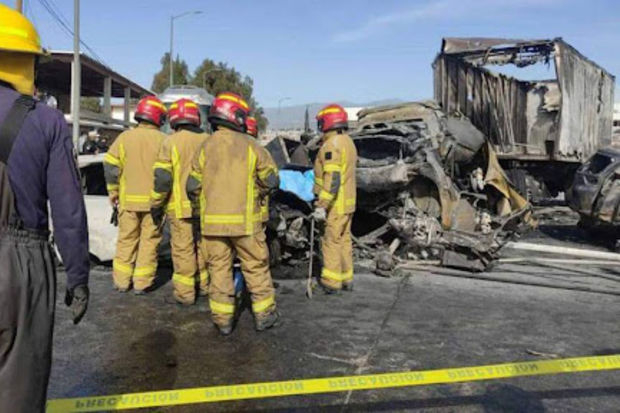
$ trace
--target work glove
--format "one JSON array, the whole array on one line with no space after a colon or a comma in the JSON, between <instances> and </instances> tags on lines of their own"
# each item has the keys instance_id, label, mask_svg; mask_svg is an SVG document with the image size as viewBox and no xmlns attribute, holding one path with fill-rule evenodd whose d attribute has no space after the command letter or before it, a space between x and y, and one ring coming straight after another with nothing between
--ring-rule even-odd
<instances>
[{"instance_id":1,"label":"work glove","mask_svg":"<svg viewBox=\"0 0 620 413\"><path fill-rule=\"evenodd\" d=\"M89 298L89 290L87 285L79 285L72 289L66 289L65 302L66 305L71 308L73 315L73 322L76 326L81 320L85 314L88 306Z\"/></svg>"},{"instance_id":2,"label":"work glove","mask_svg":"<svg viewBox=\"0 0 620 413\"><path fill-rule=\"evenodd\" d=\"M111 216L110 222L113 226L117 227L118 225L118 216L119 214L118 207L119 206L115 205L113 207L113 212Z\"/></svg>"},{"instance_id":3,"label":"work glove","mask_svg":"<svg viewBox=\"0 0 620 413\"><path fill-rule=\"evenodd\" d=\"M150 212L154 225L159 229L163 226L164 214L164 210L161 208L151 208Z\"/></svg>"},{"instance_id":4,"label":"work glove","mask_svg":"<svg viewBox=\"0 0 620 413\"><path fill-rule=\"evenodd\" d=\"M322 222L326 220L327 214L325 208L320 207L316 207L318 208L315 208L311 215L311 218L318 222Z\"/></svg>"}]
</instances>

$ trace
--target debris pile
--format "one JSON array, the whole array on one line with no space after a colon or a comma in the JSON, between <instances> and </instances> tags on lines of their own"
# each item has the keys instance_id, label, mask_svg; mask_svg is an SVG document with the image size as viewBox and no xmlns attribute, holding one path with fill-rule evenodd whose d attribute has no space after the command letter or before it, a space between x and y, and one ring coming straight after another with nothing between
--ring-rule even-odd
<instances>
[{"instance_id":1,"label":"debris pile","mask_svg":"<svg viewBox=\"0 0 620 413\"><path fill-rule=\"evenodd\" d=\"M376 250L377 273L388 274L400 260L440 260L441 265L483 272L497 256L497 252L505 242L534 224L529 204L512 186L499 164L495 153L483 134L464 117L447 117L436 103L430 101L377 108L361 112L359 116L360 128L351 135L358 150L358 211L354 225L358 244L368 247L360 250L363 255L372 255L371 248Z\"/></svg>"},{"instance_id":2,"label":"debris pile","mask_svg":"<svg viewBox=\"0 0 620 413\"><path fill-rule=\"evenodd\" d=\"M529 203L516 191L499 164L495 153L484 135L464 117L447 117L435 102L429 101L376 108L360 112L358 129L350 133L358 151L357 184L358 188L357 211L354 217L353 229L358 257L375 259L378 275L389 275L398 263L404 260L438 260L441 265L483 272L497 257L497 253L503 244L534 224ZM273 198L270 210L269 238L277 256L273 261L300 258L307 249L308 229L301 221L311 210L310 204L282 191ZM302 170L312 167L313 147L305 152L296 145L278 139L267 146L276 159L281 161L280 167Z\"/></svg>"}]
</instances>

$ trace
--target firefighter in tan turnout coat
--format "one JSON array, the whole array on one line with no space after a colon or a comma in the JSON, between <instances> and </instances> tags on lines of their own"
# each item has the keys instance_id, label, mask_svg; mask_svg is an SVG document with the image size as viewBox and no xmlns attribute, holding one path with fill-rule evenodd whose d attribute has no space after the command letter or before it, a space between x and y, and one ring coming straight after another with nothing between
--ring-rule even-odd
<instances>
[{"instance_id":1,"label":"firefighter in tan turnout coat","mask_svg":"<svg viewBox=\"0 0 620 413\"><path fill-rule=\"evenodd\" d=\"M127 291L133 286L135 294L143 294L153 284L157 267L157 250L161 237L161 232L153 222L150 212L150 196L153 189L153 166L157 159L160 148L165 136L159 129L166 117L167 110L160 100L153 96L143 98L139 103L134 116L138 124L136 128L122 133L115 141L104 158L104 168L108 192L112 204L118 207L118 218L119 230L116 253L113 264L113 276L115 288L123 293Z\"/></svg>"},{"instance_id":2,"label":"firefighter in tan turnout coat","mask_svg":"<svg viewBox=\"0 0 620 413\"><path fill-rule=\"evenodd\" d=\"M347 290L352 290L353 284L353 265L351 227L352 219L356 204L356 174L357 152L352 140L345 132L348 128L348 119L346 111L341 106L333 104L322 109L317 115L318 129L324 133L321 146L314 165L315 179L315 186L314 191L317 199L313 216L317 221L326 221L325 228L325 233L322 239L323 266L321 274L321 284L327 293L332 293L342 289Z\"/></svg>"},{"instance_id":3,"label":"firefighter in tan turnout coat","mask_svg":"<svg viewBox=\"0 0 620 413\"><path fill-rule=\"evenodd\" d=\"M174 288L174 298L179 304L190 305L195 302L196 284L197 280L200 295L207 296L208 275L206 269L206 262L200 247L200 224L198 219L192 217L192 209L185 190L188 177L190 173L194 156L208 136L200 127L201 122L199 107L195 102L187 99L180 99L172 104L169 109L169 122L175 132L163 142L158 159L154 166L154 189L151 195L151 214L156 225L160 226L166 213L170 226L172 259L174 270L172 279Z\"/></svg>"},{"instance_id":4,"label":"firefighter in tan turnout coat","mask_svg":"<svg viewBox=\"0 0 620 413\"><path fill-rule=\"evenodd\" d=\"M194 160L193 169L187 183L188 194L200 212L203 240L210 275L209 300L213 320L222 335L232 333L235 315L234 290L232 272L234 253L239 258L244 278L251 296L256 328L259 332L275 325L280 317L276 311L275 292L269 268L269 257L261 214L261 200L279 185L278 171L270 155L260 147L258 143L245 134L249 107L241 97L231 93L221 93L215 100L210 110L209 120L216 131L208 138Z\"/></svg>"}]
</instances>

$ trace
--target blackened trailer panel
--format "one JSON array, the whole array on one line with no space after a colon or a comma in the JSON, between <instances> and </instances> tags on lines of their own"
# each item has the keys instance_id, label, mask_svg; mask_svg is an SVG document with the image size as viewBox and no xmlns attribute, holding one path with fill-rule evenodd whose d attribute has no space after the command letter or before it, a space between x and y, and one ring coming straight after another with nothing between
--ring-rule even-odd
<instances>
[{"instance_id":1,"label":"blackened trailer panel","mask_svg":"<svg viewBox=\"0 0 620 413\"><path fill-rule=\"evenodd\" d=\"M464 39L444 39L441 52L433 63L435 98L449 115L458 111L470 118L473 124L489 137L500 157L506 158L582 162L599 148L611 142L613 103L614 77L599 66L584 57L560 39L529 41L525 40L468 38ZM526 82L501 74L492 72L481 66L511 64L521 67L533 64L555 62L557 77L555 81ZM547 105L550 95L557 94L559 88L559 105Z\"/></svg>"},{"instance_id":2,"label":"blackened trailer panel","mask_svg":"<svg viewBox=\"0 0 620 413\"><path fill-rule=\"evenodd\" d=\"M526 116L528 85L513 78L500 74L496 74L453 56L443 55L437 58L434 64L435 80L435 98L448 114L460 113L468 117L477 128L488 137L500 154L510 154L519 155L534 154L539 155L545 152L536 147L534 151L527 144L527 120Z\"/></svg>"},{"instance_id":3,"label":"blackened trailer panel","mask_svg":"<svg viewBox=\"0 0 620 413\"><path fill-rule=\"evenodd\" d=\"M559 40L556 44L556 68L561 95L561 105L559 134L556 145L556 159L576 159L583 162L600 148L610 145L612 140L612 129L614 96L613 95L615 84L614 77L582 56L573 47Z\"/></svg>"}]
</instances>

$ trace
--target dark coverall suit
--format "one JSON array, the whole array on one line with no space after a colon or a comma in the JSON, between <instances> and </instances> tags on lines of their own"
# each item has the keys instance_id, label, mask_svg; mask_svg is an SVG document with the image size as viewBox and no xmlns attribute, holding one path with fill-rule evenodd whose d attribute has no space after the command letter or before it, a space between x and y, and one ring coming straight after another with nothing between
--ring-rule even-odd
<instances>
[{"instance_id":1,"label":"dark coverall suit","mask_svg":"<svg viewBox=\"0 0 620 413\"><path fill-rule=\"evenodd\" d=\"M49 243L48 199L51 207L56 242L62 255L68 278L67 285L69 289L88 283L89 267L87 222L70 133L62 114L58 111L38 103L26 114L22 124L10 134L7 124L17 124L12 108L19 94L0 82L0 412L44 412L51 364L53 324L54 326L56 276L52 250ZM12 147L7 144L9 135L15 136Z\"/></svg>"}]
</instances>

